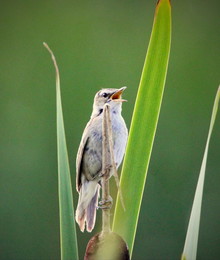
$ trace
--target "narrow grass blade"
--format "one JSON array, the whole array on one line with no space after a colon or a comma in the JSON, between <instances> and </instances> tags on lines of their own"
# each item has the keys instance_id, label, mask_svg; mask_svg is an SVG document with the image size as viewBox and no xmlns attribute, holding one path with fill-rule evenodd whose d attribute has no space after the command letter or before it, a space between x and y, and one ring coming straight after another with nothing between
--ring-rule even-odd
<instances>
[{"instance_id":1,"label":"narrow grass blade","mask_svg":"<svg viewBox=\"0 0 220 260\"><path fill-rule=\"evenodd\" d=\"M161 105L165 82L167 71L170 48L171 36L171 8L169 0L160 0L157 4L155 14L154 22L149 45L143 70L132 119L130 131L121 177L120 186L124 199L126 211L123 210L119 200L119 196L117 197L116 206L113 223L113 231L117 233L123 237L127 243L131 254L133 247L141 203L146 179L149 162L158 120Z\"/></svg>"},{"instance_id":2,"label":"narrow grass blade","mask_svg":"<svg viewBox=\"0 0 220 260\"><path fill-rule=\"evenodd\" d=\"M61 254L61 260L78 260L78 252L76 232L75 226L73 202L71 181L67 149L66 142L64 126L61 98L60 87L60 83L59 72L55 57L49 47L45 42L44 45L50 53L52 57L54 64L56 72L56 96L57 118L57 141L58 163L58 174L59 196L59 200L60 222L60 232Z\"/></svg>"},{"instance_id":3,"label":"narrow grass blade","mask_svg":"<svg viewBox=\"0 0 220 260\"><path fill-rule=\"evenodd\" d=\"M182 256L182 260L194 260L196 259L197 251L197 245L198 241L199 229L201 210L202 199L205 174L207 158L209 146L210 139L215 121L216 116L217 114L220 96L220 88L219 86L215 99L212 113L210 125L207 140L204 154L201 167L198 181L195 194L191 213L188 228L184 247Z\"/></svg>"}]
</instances>

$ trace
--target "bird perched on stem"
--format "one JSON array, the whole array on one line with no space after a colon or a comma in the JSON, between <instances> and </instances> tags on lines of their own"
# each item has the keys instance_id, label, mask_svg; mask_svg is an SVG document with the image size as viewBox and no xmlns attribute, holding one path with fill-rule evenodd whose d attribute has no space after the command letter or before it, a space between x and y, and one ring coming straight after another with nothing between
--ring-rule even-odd
<instances>
[{"instance_id":1,"label":"bird perched on stem","mask_svg":"<svg viewBox=\"0 0 220 260\"><path fill-rule=\"evenodd\" d=\"M109 104L112 128L112 138L114 161L117 169L122 161L126 146L128 133L126 125L121 115L122 107L122 102L127 101L121 98L122 94L126 87L123 87L119 89L103 89L97 92L94 99L92 115L83 133L77 155L76 164L76 188L79 194L79 198L75 217L81 231L84 231L86 223L86 229L89 233L93 230L95 223L96 215L96 211L98 204L100 185L100 181L102 177L102 132L103 110L105 103ZM113 174L113 170L110 170L110 174L109 179Z\"/></svg>"}]
</instances>

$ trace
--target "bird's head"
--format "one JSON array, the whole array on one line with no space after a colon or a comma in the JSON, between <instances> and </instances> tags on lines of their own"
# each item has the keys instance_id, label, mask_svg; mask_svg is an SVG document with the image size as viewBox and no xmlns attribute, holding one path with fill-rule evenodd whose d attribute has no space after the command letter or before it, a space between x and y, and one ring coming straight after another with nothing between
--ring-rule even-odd
<instances>
[{"instance_id":1,"label":"bird's head","mask_svg":"<svg viewBox=\"0 0 220 260\"><path fill-rule=\"evenodd\" d=\"M109 104L111 110L115 111L117 114L117 112L121 112L122 102L127 101L123 99L122 98L122 94L126 87L123 87L119 89L107 88L109 89L103 89L97 92L94 98L93 109L93 115L97 115L101 113L102 113L104 106L106 103Z\"/></svg>"}]
</instances>

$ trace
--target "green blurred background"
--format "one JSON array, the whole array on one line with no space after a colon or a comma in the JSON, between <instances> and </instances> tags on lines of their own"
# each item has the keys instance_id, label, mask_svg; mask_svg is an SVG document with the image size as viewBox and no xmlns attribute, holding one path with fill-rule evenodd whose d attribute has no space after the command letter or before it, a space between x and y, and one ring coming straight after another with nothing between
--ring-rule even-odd
<instances>
[{"instance_id":1,"label":"green blurred background","mask_svg":"<svg viewBox=\"0 0 220 260\"><path fill-rule=\"evenodd\" d=\"M73 184L74 201L76 206L77 196L75 189L75 157L84 127L90 116L94 95L100 88L128 86L124 97L130 101L123 106L123 115L129 127L136 94L153 22L156 0L134 1L88 1L34 0L12 1L8 0L1 3L0 14L0 125L0 260L11 260L60 259L59 238L59 213L58 208L55 109L55 80L54 69L49 55L41 43L46 41L55 53L60 70L63 105L67 140ZM205 145L214 97L219 83L220 43L219 1L184 0L186 1L172 1L172 16L173 24L171 53L165 92L140 216L133 256L134 260L170 260L179 259L183 248L192 202ZM220 178L220 116L218 115L210 146L205 185L198 250L198 259L211 260L220 259L220 192L219 188ZM91 236L100 230L101 221L99 212L96 228L92 234L81 234L77 228L80 258L82 260L86 245ZM111 188L115 191L114 181Z\"/></svg>"}]
</instances>

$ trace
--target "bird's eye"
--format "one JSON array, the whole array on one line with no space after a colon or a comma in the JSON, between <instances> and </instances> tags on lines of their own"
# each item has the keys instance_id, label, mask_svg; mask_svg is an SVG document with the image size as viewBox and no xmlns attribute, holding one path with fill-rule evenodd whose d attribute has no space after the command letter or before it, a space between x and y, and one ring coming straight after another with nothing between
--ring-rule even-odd
<instances>
[{"instance_id":1,"label":"bird's eye","mask_svg":"<svg viewBox=\"0 0 220 260\"><path fill-rule=\"evenodd\" d=\"M108 95L107 93L103 93L102 95L105 99Z\"/></svg>"}]
</instances>

